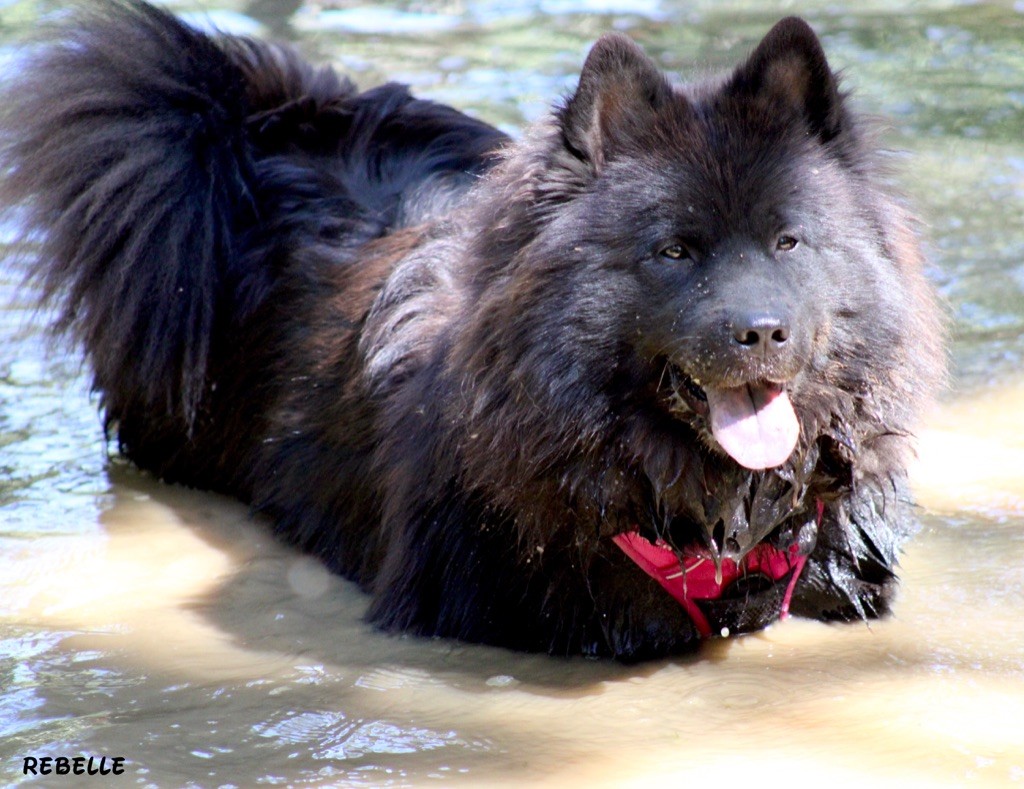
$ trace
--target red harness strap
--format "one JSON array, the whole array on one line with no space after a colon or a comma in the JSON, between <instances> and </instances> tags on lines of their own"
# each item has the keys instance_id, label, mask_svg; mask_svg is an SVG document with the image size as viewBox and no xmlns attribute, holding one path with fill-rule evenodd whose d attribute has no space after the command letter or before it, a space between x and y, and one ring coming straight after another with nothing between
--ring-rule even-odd
<instances>
[{"instance_id":1,"label":"red harness strap","mask_svg":"<svg viewBox=\"0 0 1024 789\"><path fill-rule=\"evenodd\" d=\"M636 532L618 534L612 538L621 550L683 606L701 636L705 638L712 636L711 626L696 600L717 600L726 586L747 573L761 573L776 582L792 571L782 602L779 619L787 618L794 589L806 561L806 556L798 554L797 545L791 545L786 553L768 544L760 544L750 551L739 564L729 559L722 560L720 576L716 578L716 569L712 560L705 557L689 557L682 561L666 542L659 540L653 544ZM820 525L825 505L819 500L817 504L817 518Z\"/></svg>"}]
</instances>

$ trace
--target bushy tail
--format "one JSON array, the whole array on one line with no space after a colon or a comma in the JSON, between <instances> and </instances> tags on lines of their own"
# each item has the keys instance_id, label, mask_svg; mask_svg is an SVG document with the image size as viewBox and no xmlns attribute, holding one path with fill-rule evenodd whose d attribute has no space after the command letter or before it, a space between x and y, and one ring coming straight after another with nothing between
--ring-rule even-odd
<instances>
[{"instance_id":1,"label":"bushy tail","mask_svg":"<svg viewBox=\"0 0 1024 789\"><path fill-rule=\"evenodd\" d=\"M226 297L253 273L242 240L259 219L258 188L246 125L250 119L315 90L345 94L352 88L329 72L314 72L285 50L237 38L207 36L158 9L133 0L91 0L27 53L1 99L0 202L25 208L18 220L30 241L38 243L38 260L29 274L41 284L45 300L58 306L57 328L71 332L84 344L109 411L109 394L191 426L202 394L215 333L239 300Z\"/></svg>"}]
</instances>

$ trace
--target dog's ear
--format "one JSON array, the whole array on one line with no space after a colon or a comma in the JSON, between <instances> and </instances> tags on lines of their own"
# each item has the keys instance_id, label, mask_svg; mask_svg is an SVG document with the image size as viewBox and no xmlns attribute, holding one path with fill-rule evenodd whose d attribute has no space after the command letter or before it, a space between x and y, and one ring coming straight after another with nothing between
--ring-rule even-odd
<instances>
[{"instance_id":1,"label":"dog's ear","mask_svg":"<svg viewBox=\"0 0 1024 789\"><path fill-rule=\"evenodd\" d=\"M613 33L601 37L592 48L584 64L577 89L560 114L560 121L565 142L573 153L599 169L619 144L630 138L634 132L648 125L656 110L665 103L672 94L671 86L652 60L646 56L638 46L623 34Z\"/></svg>"},{"instance_id":2,"label":"dog's ear","mask_svg":"<svg viewBox=\"0 0 1024 789\"><path fill-rule=\"evenodd\" d=\"M727 88L731 92L749 97L759 97L790 107L803 115L811 131L824 142L828 142L839 134L843 127L844 111L837 78L830 68L819 40L808 24L800 18L789 17L780 21L770 30L745 63L736 70Z\"/></svg>"}]
</instances>

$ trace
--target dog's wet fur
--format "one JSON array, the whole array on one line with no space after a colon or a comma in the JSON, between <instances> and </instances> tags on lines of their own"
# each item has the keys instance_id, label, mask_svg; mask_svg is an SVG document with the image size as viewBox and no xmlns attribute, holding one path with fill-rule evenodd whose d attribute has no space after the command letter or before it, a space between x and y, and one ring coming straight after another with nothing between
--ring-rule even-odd
<instances>
[{"instance_id":1,"label":"dog's wet fur","mask_svg":"<svg viewBox=\"0 0 1024 789\"><path fill-rule=\"evenodd\" d=\"M372 597L368 617L382 628L561 654L610 655L630 661L692 650L700 639L684 609L614 545L612 536L634 530L687 556L739 561L759 542L810 554L790 602L793 613L825 620L867 619L890 611L898 550L914 526L904 480L915 423L943 373L942 329L911 219L890 188L882 154L836 81L814 32L799 18L782 19L731 74L675 87L623 34L602 36L586 59L576 91L518 142L476 119L388 84L363 92L329 68L313 68L286 46L198 32L161 10L130 0L85 3L26 54L3 96L3 203L16 211L39 256L30 273L88 357L107 422L125 456L165 480L236 495L268 516L278 534L360 584ZM763 628L780 614L749 581L726 594L732 632Z\"/></svg>"}]
</instances>

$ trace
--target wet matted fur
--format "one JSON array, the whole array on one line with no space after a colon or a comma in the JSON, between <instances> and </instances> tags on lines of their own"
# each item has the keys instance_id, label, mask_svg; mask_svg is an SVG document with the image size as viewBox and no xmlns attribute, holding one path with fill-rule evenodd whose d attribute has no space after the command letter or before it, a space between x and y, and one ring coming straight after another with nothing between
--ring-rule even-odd
<instances>
[{"instance_id":1,"label":"wet matted fur","mask_svg":"<svg viewBox=\"0 0 1024 789\"><path fill-rule=\"evenodd\" d=\"M613 33L594 44L574 94L516 143L488 125L390 84L363 92L328 68L313 69L288 48L231 36L208 36L145 4L107 0L83 6L29 54L3 96L3 197L40 245L34 276L88 356L107 421L127 458L167 480L234 494L269 516L279 533L371 593L370 618L381 627L528 649L638 659L691 650L700 639L686 612L611 541L623 531L665 541L682 557L740 561L759 543L808 555L790 606L795 613L828 620L879 616L890 608L898 549L913 527L904 477L915 421L942 373L941 327L911 222L890 191L874 144L840 90L814 32L798 18L783 19L733 72L709 81L673 87L631 40ZM746 578L707 611L739 632L764 627L779 615L777 582Z\"/></svg>"}]
</instances>

